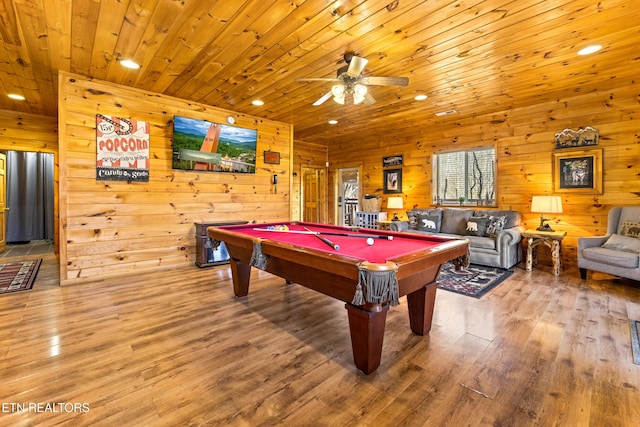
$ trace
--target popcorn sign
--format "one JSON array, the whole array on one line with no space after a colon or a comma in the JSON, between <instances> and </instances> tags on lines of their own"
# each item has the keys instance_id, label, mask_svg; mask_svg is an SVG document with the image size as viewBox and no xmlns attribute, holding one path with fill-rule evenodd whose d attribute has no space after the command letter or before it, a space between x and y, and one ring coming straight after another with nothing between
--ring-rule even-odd
<instances>
[{"instance_id":1,"label":"popcorn sign","mask_svg":"<svg viewBox=\"0 0 640 427\"><path fill-rule=\"evenodd\" d=\"M96 179L101 181L110 180L108 181L149 182L149 126L146 122L97 114L96 119L96 136L97 156Z\"/></svg>"}]
</instances>

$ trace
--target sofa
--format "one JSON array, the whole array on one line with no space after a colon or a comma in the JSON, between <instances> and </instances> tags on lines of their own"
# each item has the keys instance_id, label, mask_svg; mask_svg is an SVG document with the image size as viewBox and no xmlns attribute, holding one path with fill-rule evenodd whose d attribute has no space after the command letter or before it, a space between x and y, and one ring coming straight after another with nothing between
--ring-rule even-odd
<instances>
[{"instance_id":1,"label":"sofa","mask_svg":"<svg viewBox=\"0 0 640 427\"><path fill-rule=\"evenodd\" d=\"M586 279L588 269L634 280L640 280L640 206L628 206L611 208L608 214L607 234L603 236L583 237L578 237L578 265L582 279Z\"/></svg>"},{"instance_id":2,"label":"sofa","mask_svg":"<svg viewBox=\"0 0 640 427\"><path fill-rule=\"evenodd\" d=\"M395 231L461 237L467 238L470 242L469 249L469 263L507 269L522 261L522 253L521 242L524 229L520 224L520 215L518 211L508 210L476 210L468 208L434 208L430 209L414 209L407 211L408 221L393 221L390 225L390 230Z\"/></svg>"}]
</instances>

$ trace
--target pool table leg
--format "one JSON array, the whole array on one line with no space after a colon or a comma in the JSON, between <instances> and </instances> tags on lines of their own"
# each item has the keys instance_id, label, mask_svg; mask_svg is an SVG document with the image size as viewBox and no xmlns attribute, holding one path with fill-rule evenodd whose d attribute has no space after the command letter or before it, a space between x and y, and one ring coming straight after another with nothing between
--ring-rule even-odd
<instances>
[{"instance_id":1,"label":"pool table leg","mask_svg":"<svg viewBox=\"0 0 640 427\"><path fill-rule=\"evenodd\" d=\"M355 366L366 374L369 374L377 369L380 364L386 319L387 313L389 308L388 304L381 305L377 304L369 311L347 303L345 306L348 312L349 323L354 360Z\"/></svg>"},{"instance_id":2,"label":"pool table leg","mask_svg":"<svg viewBox=\"0 0 640 427\"><path fill-rule=\"evenodd\" d=\"M407 295L408 310L411 330L416 334L422 336L429 333L431 328L437 287L437 283L434 282Z\"/></svg>"},{"instance_id":3,"label":"pool table leg","mask_svg":"<svg viewBox=\"0 0 640 427\"><path fill-rule=\"evenodd\" d=\"M250 265L241 261L235 260L231 257L230 262L232 273L234 292L234 294L238 297L248 296L251 269Z\"/></svg>"}]
</instances>

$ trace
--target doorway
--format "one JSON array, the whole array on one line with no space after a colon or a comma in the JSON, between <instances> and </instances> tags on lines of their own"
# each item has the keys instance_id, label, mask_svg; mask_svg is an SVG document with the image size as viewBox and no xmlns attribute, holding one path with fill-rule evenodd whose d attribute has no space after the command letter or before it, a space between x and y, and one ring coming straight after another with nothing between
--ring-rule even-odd
<instances>
[{"instance_id":1,"label":"doorway","mask_svg":"<svg viewBox=\"0 0 640 427\"><path fill-rule=\"evenodd\" d=\"M0 256L22 256L28 254L53 252L54 226L54 155L50 153L11 151L6 151L6 197L5 234L7 246L4 252Z\"/></svg>"},{"instance_id":2,"label":"doorway","mask_svg":"<svg viewBox=\"0 0 640 427\"><path fill-rule=\"evenodd\" d=\"M301 167L302 177L302 218L304 222L327 223L327 209L326 202L327 198L326 189L326 173L325 169L319 168Z\"/></svg>"},{"instance_id":3,"label":"doorway","mask_svg":"<svg viewBox=\"0 0 640 427\"><path fill-rule=\"evenodd\" d=\"M348 226L353 226L355 223L355 212L359 210L360 190L360 167L352 167L350 168L343 168L338 170L337 207L336 211L338 216L337 221L337 225Z\"/></svg>"}]
</instances>

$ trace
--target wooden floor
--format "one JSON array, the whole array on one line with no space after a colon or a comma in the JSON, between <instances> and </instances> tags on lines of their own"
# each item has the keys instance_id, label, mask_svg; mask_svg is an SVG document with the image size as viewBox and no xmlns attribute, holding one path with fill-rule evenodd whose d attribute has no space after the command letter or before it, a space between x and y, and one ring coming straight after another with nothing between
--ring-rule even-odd
<instances>
[{"instance_id":1,"label":"wooden floor","mask_svg":"<svg viewBox=\"0 0 640 427\"><path fill-rule=\"evenodd\" d=\"M187 425L432 426L637 426L640 419L640 366L632 364L629 318L640 319L640 287L635 283L617 283L605 278L580 281L576 271L553 277L548 266L529 273L519 267L509 279L479 300L439 290L431 336L418 338L409 331L406 300L389 311L381 367L367 377L353 366L346 312L342 303L256 270L248 298L233 297L228 266L205 269L193 267L150 275L132 276L91 285L58 287L55 255L47 254L33 290L0 296L0 425L28 425L183 426Z\"/></svg>"}]
</instances>

